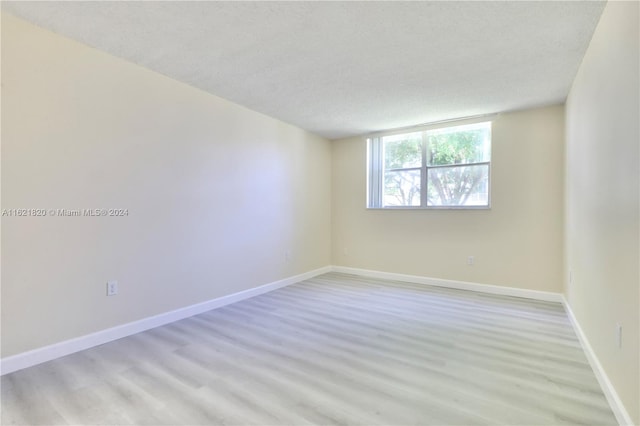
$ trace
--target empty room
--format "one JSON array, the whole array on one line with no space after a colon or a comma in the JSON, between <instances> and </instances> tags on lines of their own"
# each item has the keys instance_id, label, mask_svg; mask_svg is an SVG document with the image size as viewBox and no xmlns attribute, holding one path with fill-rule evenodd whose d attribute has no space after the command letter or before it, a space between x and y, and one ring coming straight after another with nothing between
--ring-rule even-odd
<instances>
[{"instance_id":1,"label":"empty room","mask_svg":"<svg viewBox=\"0 0 640 426\"><path fill-rule=\"evenodd\" d=\"M423 1L216 2L212 1L1 1L1 425L640 425L640 3L635 1Z\"/></svg>"}]
</instances>

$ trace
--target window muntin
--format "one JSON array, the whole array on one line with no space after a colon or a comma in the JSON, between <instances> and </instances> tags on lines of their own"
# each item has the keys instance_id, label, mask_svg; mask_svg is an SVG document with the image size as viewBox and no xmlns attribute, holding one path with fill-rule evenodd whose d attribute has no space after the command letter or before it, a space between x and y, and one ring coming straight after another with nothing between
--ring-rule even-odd
<instances>
[{"instance_id":1,"label":"window muntin","mask_svg":"<svg viewBox=\"0 0 640 426\"><path fill-rule=\"evenodd\" d=\"M369 161L368 208L489 208L491 137L491 122L473 124L388 136L369 139Z\"/></svg>"}]
</instances>

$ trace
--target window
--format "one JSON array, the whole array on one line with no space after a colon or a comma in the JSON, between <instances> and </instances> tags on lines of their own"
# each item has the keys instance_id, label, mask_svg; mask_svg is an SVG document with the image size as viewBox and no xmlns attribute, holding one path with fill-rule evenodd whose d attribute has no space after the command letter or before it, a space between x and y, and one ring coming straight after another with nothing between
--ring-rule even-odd
<instances>
[{"instance_id":1,"label":"window","mask_svg":"<svg viewBox=\"0 0 640 426\"><path fill-rule=\"evenodd\" d=\"M367 204L369 208L488 208L490 200L489 187L490 176L491 122L473 124L371 138L368 141L368 197Z\"/></svg>"}]
</instances>

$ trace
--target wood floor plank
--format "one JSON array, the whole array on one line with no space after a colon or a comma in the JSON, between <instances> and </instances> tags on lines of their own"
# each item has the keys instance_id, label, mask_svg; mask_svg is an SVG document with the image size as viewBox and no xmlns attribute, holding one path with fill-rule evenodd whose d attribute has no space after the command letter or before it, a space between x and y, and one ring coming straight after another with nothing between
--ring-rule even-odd
<instances>
[{"instance_id":1,"label":"wood floor plank","mask_svg":"<svg viewBox=\"0 0 640 426\"><path fill-rule=\"evenodd\" d=\"M561 304L335 273L330 273L266 294L4 376L2 380L2 424L30 424L249 425L611 425L617 424Z\"/></svg>"}]
</instances>

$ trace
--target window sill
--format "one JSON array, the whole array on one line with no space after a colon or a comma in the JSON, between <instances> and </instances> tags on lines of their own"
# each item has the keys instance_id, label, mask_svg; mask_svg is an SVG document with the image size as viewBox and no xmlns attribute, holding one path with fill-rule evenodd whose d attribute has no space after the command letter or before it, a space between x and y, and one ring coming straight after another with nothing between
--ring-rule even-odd
<instances>
[{"instance_id":1,"label":"window sill","mask_svg":"<svg viewBox=\"0 0 640 426\"><path fill-rule=\"evenodd\" d=\"M491 206L441 206L425 207L417 206L413 207L409 206L399 206L395 207L366 207L367 210L491 210Z\"/></svg>"}]
</instances>

